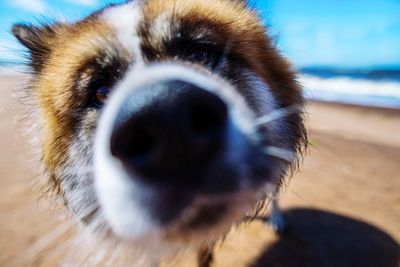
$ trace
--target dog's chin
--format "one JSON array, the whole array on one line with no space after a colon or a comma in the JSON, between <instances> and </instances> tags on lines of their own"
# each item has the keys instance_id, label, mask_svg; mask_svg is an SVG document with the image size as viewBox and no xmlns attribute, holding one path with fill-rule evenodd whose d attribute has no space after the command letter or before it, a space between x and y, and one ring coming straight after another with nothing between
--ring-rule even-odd
<instances>
[{"instance_id":1,"label":"dog's chin","mask_svg":"<svg viewBox=\"0 0 400 267\"><path fill-rule=\"evenodd\" d=\"M196 244L199 244L217 239L226 234L235 223L242 221L243 217L250 212L251 208L255 204L255 199L242 195L242 197L236 197L227 201L217 201L217 203L212 203L202 204L198 206L190 207L185 210L180 218L164 228L164 240L173 241Z\"/></svg>"},{"instance_id":2,"label":"dog's chin","mask_svg":"<svg viewBox=\"0 0 400 267\"><path fill-rule=\"evenodd\" d=\"M123 220L119 221L114 218L107 218L111 228L113 235L122 240L132 243L152 247L162 244L196 247L216 240L227 234L233 225L242 221L245 216L251 212L252 208L262 193L252 192L246 192L230 194L226 196L210 197L199 197L184 208L171 219L167 222L160 222L163 220L156 215L164 213L166 211L152 212L142 209L142 213L136 214L136 219L132 218L129 224L124 223ZM164 203L163 207L171 207L172 205Z\"/></svg>"}]
</instances>

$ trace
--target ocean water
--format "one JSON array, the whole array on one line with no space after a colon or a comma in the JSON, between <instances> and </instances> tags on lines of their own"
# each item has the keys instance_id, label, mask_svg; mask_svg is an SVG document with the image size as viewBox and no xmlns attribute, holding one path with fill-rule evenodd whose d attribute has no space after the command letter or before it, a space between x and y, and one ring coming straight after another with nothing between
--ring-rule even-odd
<instances>
[{"instance_id":1,"label":"ocean water","mask_svg":"<svg viewBox=\"0 0 400 267\"><path fill-rule=\"evenodd\" d=\"M307 99L335 102L369 106L386 107L400 109L400 70L348 70L320 68L307 68L302 70L299 79L305 90L304 94Z\"/></svg>"},{"instance_id":2,"label":"ocean water","mask_svg":"<svg viewBox=\"0 0 400 267\"><path fill-rule=\"evenodd\" d=\"M337 102L360 105L382 107L393 108L400 109L400 70L346 70L331 68L305 68L300 71L299 80L304 89L304 95L307 99L333 102ZM0 62L0 75L15 75L26 70L21 64L10 62Z\"/></svg>"}]
</instances>

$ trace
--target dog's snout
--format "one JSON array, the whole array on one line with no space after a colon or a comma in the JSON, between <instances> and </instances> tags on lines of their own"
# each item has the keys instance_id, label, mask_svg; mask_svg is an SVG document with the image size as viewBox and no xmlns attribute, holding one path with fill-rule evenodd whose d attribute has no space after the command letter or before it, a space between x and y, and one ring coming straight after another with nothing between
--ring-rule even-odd
<instances>
[{"instance_id":1,"label":"dog's snout","mask_svg":"<svg viewBox=\"0 0 400 267\"><path fill-rule=\"evenodd\" d=\"M123 104L111 137L110 146L112 155L120 160L128 170L134 172L134 177L138 176L154 182L172 182L179 180L179 184L187 182L194 183L192 177L200 174L205 165L223 150L227 127L228 115L227 106L217 95L188 82L174 80L161 83L137 90L127 97Z\"/></svg>"}]
</instances>

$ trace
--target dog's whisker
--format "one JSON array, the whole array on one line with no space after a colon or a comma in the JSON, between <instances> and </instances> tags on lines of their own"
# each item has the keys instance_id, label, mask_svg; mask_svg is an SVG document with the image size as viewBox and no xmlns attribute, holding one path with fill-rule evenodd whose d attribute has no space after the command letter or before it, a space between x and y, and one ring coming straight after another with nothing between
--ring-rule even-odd
<instances>
[{"instance_id":1,"label":"dog's whisker","mask_svg":"<svg viewBox=\"0 0 400 267\"><path fill-rule=\"evenodd\" d=\"M289 106L291 107L277 109L267 114L256 119L254 123L254 127L258 128L259 127L267 124L287 116L300 112L300 107L296 105L292 106Z\"/></svg>"},{"instance_id":2,"label":"dog's whisker","mask_svg":"<svg viewBox=\"0 0 400 267\"><path fill-rule=\"evenodd\" d=\"M282 159L288 162L292 162L294 161L296 157L296 153L292 151L287 150L282 148L271 146L269 146L263 149L263 151L268 155Z\"/></svg>"}]
</instances>

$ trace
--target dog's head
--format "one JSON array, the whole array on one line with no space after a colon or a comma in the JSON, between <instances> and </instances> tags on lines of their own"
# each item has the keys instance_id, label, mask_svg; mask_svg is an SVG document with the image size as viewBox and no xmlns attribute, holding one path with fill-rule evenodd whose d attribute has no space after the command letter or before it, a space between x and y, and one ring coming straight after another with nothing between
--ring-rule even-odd
<instances>
[{"instance_id":1,"label":"dog's head","mask_svg":"<svg viewBox=\"0 0 400 267\"><path fill-rule=\"evenodd\" d=\"M62 197L69 208L87 225L94 225L96 229L107 229L120 238L131 240L154 237L164 240L203 240L226 232L231 225L245 216L258 201L265 197L266 190L275 191L288 169L296 163L296 157L304 145L305 136L301 112L303 101L300 90L290 66L277 52L257 15L241 1L229 0L138 0L105 8L76 23L63 23L39 26L20 24L13 28L14 35L29 49L33 78L28 95L34 104L31 111L40 110L40 116L35 123L40 124L41 154L50 187Z\"/></svg>"}]
</instances>

